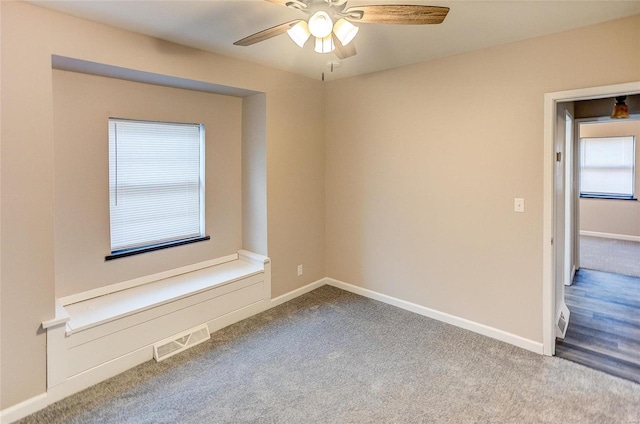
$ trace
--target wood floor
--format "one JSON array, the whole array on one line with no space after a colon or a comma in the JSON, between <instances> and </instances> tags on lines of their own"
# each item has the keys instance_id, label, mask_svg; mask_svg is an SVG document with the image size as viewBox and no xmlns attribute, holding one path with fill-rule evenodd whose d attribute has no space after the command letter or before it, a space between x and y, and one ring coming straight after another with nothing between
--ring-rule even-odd
<instances>
[{"instance_id":1,"label":"wood floor","mask_svg":"<svg viewBox=\"0 0 640 424\"><path fill-rule=\"evenodd\" d=\"M640 383L640 278L582 269L577 272L572 286L565 288L565 301L571 313L565 340L556 342L556 355L607 373Z\"/></svg>"}]
</instances>

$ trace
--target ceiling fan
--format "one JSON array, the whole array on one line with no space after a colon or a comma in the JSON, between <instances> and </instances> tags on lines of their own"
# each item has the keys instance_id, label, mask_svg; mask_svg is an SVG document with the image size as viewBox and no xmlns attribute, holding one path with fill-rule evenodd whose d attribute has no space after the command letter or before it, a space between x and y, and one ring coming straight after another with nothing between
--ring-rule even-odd
<instances>
[{"instance_id":1,"label":"ceiling fan","mask_svg":"<svg viewBox=\"0 0 640 424\"><path fill-rule=\"evenodd\" d=\"M449 10L448 7L417 5L377 5L348 7L345 0L265 0L270 2L298 10L309 15L308 20L298 19L269 28L246 37L233 44L240 46L249 46L287 32L294 42L302 48L312 35L315 40L315 52L324 53L334 52L339 59L344 59L355 55L356 51L353 40L359 29L354 23L396 24L409 25L440 24L444 20Z\"/></svg>"}]
</instances>

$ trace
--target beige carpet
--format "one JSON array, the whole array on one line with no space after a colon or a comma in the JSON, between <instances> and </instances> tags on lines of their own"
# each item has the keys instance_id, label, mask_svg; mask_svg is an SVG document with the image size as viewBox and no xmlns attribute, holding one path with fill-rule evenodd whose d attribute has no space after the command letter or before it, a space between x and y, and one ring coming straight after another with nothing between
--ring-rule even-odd
<instances>
[{"instance_id":1,"label":"beige carpet","mask_svg":"<svg viewBox=\"0 0 640 424\"><path fill-rule=\"evenodd\" d=\"M580 267L593 270L621 274L640 278L640 242L610 239L598 237L580 236Z\"/></svg>"}]
</instances>

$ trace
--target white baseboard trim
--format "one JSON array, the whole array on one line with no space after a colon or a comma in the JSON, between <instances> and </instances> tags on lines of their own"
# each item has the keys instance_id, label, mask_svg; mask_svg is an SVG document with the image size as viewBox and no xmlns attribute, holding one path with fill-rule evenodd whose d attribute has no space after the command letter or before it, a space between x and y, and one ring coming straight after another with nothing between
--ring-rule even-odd
<instances>
[{"instance_id":1,"label":"white baseboard trim","mask_svg":"<svg viewBox=\"0 0 640 424\"><path fill-rule=\"evenodd\" d=\"M326 284L327 284L325 277L314 282L308 284L300 288L291 291L275 298L271 299L270 308L280 305L293 299L316 289Z\"/></svg>"},{"instance_id":2,"label":"white baseboard trim","mask_svg":"<svg viewBox=\"0 0 640 424\"><path fill-rule=\"evenodd\" d=\"M474 332L539 354L543 354L543 343L534 341L482 324L439 311L420 305L386 295L341 281L327 277L326 284L369 298L401 308L418 314Z\"/></svg>"},{"instance_id":3,"label":"white baseboard trim","mask_svg":"<svg viewBox=\"0 0 640 424\"><path fill-rule=\"evenodd\" d=\"M10 407L0 411L0 423L4 424L8 424L18 420L26 416L36 412L50 404L47 393L43 393L33 397Z\"/></svg>"},{"instance_id":4,"label":"white baseboard trim","mask_svg":"<svg viewBox=\"0 0 640 424\"><path fill-rule=\"evenodd\" d=\"M607 233L581 230L580 233L581 236L588 236L595 237L612 239L630 241L640 242L640 236L627 235L621 234Z\"/></svg>"}]
</instances>

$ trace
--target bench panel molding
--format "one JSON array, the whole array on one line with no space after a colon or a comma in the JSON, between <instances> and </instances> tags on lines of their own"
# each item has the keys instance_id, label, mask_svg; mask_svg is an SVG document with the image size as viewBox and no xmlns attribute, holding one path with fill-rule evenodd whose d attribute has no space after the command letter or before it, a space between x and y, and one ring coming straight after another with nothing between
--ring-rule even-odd
<instances>
[{"instance_id":1,"label":"bench panel molding","mask_svg":"<svg viewBox=\"0 0 640 424\"><path fill-rule=\"evenodd\" d=\"M141 322L135 325L93 340L91 342L78 345L68 350L68 376L70 377L90 369L139 349L150 346L159 341L190 328L207 323L217 318L261 301L262 289L262 280L240 289L204 300L191 305L168 312L150 320L140 317ZM67 339L74 339L73 335ZM90 331L98 329L93 327Z\"/></svg>"},{"instance_id":2,"label":"bench panel molding","mask_svg":"<svg viewBox=\"0 0 640 424\"><path fill-rule=\"evenodd\" d=\"M271 307L271 263L268 257L242 250L235 254L77 294L56 300L56 312L53 318L42 323L47 333L47 393L57 400L77 392L153 358L153 344L196 325L205 324L213 332L263 311Z\"/></svg>"}]
</instances>

